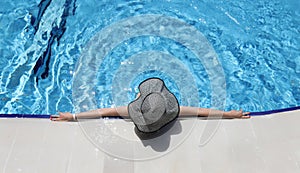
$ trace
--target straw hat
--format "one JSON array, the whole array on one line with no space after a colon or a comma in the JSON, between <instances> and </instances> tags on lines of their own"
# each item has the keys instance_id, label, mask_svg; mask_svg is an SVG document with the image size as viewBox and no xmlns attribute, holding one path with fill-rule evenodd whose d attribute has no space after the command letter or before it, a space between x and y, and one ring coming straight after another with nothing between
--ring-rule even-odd
<instances>
[{"instance_id":1,"label":"straw hat","mask_svg":"<svg viewBox=\"0 0 300 173\"><path fill-rule=\"evenodd\" d=\"M150 78L142 82L139 86L140 95L137 99L131 102L128 106L128 112L130 117L136 126L139 131L147 133L153 132L157 131L178 117L179 113L179 106L178 102L176 98L166 87L164 83L161 79L157 78Z\"/></svg>"}]
</instances>

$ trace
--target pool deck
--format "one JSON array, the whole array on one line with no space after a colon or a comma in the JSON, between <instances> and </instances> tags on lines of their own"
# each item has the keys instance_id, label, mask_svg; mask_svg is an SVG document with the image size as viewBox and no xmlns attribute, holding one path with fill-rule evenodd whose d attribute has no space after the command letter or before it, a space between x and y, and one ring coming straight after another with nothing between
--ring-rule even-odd
<instances>
[{"instance_id":1,"label":"pool deck","mask_svg":"<svg viewBox=\"0 0 300 173\"><path fill-rule=\"evenodd\" d=\"M178 146L174 150L154 159L139 161L131 161L113 157L105 153L94 145L86 136L79 122L52 122L48 119L16 118L0 118L0 173L13 173L17 172L28 173L40 172L47 173L77 173L87 172L92 173L96 172L111 173L116 172L131 173L136 172L151 173L155 172L160 173L228 173L255 173L300 173L300 110L292 111L252 117L249 119L237 119L207 120L192 118L183 119L179 120L182 130L189 129L192 121L197 123L187 138ZM206 143L201 143L202 135L206 133L208 123L213 127L220 122L213 134ZM120 119L108 120L112 121L121 127L133 129L134 125L130 122ZM172 144L172 138L179 134L175 134L170 138ZM150 151L151 147L145 146ZM163 151L151 151L154 153Z\"/></svg>"}]
</instances>

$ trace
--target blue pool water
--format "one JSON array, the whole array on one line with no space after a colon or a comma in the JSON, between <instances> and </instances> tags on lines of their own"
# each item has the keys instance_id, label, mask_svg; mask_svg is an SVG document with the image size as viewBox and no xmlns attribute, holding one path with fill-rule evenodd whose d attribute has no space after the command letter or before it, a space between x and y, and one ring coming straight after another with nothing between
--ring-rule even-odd
<instances>
[{"instance_id":1,"label":"blue pool water","mask_svg":"<svg viewBox=\"0 0 300 173\"><path fill-rule=\"evenodd\" d=\"M176 0L152 1L127 1L121 0L113 1L79 0L31 0L25 1L17 0L11 1L5 0L0 2L0 103L0 113L53 114L58 111L74 111L74 105L78 105L78 99L74 97L74 86L72 86L77 67L86 63L84 54L86 48L92 44L91 40L105 28L134 16L145 15L163 15L182 21L198 30L208 41L218 56L218 60L222 68L226 83L220 83L226 90L225 109L243 109L249 111L263 111L300 106L300 13L298 0L261 0L250 2L245 0L235 1L215 1L211 0L187 1ZM170 63L180 62L185 65L196 81L195 85L200 99L196 106L211 107L212 103L212 86L206 67L188 47L175 40L157 35L139 35L120 42L103 58L102 64L96 64L98 71L90 71L86 68L86 73L96 73L96 79L94 89L98 107L109 107L118 105L134 98L138 83L148 77L162 77L170 89L179 98L183 96L179 90L181 84L188 83L186 75L176 65L168 67L170 73L165 73L142 65L136 68L147 68L140 73L130 72L133 77L128 79L124 76L130 88L119 86L127 92L125 101L116 103L113 98L113 87L114 79L122 80L117 76L120 69L129 63L128 59L143 52L158 52L167 53L172 56ZM117 37L121 37L118 32L111 39L92 52L88 52L90 56L99 56L100 49L104 49ZM177 30L178 26L174 26L174 35L178 34ZM184 99L180 99L181 104L186 104ZM82 88L87 86L78 86Z\"/></svg>"}]
</instances>

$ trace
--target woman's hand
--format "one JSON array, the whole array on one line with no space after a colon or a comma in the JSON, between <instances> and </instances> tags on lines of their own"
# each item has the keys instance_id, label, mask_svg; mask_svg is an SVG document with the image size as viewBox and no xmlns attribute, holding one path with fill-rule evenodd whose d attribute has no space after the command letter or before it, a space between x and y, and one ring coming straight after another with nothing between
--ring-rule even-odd
<instances>
[{"instance_id":1,"label":"woman's hand","mask_svg":"<svg viewBox=\"0 0 300 173\"><path fill-rule=\"evenodd\" d=\"M234 110L229 111L224 113L224 118L238 118L245 119L250 118L250 112L243 112L243 110L238 111Z\"/></svg>"},{"instance_id":2,"label":"woman's hand","mask_svg":"<svg viewBox=\"0 0 300 173\"><path fill-rule=\"evenodd\" d=\"M59 111L59 116L58 117L52 116L51 115L50 120L55 121L76 121L73 119L73 115L71 113L67 112L64 113L60 112Z\"/></svg>"}]
</instances>

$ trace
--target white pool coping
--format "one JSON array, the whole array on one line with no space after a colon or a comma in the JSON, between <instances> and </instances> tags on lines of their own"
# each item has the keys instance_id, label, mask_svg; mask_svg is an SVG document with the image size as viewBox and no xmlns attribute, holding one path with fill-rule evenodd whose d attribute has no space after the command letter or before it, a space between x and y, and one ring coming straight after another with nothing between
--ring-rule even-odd
<instances>
[{"instance_id":1,"label":"white pool coping","mask_svg":"<svg viewBox=\"0 0 300 173\"><path fill-rule=\"evenodd\" d=\"M189 122L197 120L197 124L193 131L183 143L172 151L158 158L149 160L139 161L131 161L115 158L105 153L94 145L86 136L78 122L52 122L47 119L18 119L16 118L0 119L0 173L13 173L17 172L40 173L80 173L84 172L93 173L111 173L116 172L129 173L136 172L151 173L155 172L160 173L176 172L183 173L223 173L227 172L234 173L252 173L256 172L267 173L300 173L300 110L293 111L261 116L253 117L249 119L217 120L206 120L193 118L180 120L181 127L183 130L190 127ZM199 140L208 122L211 123L221 121L220 125L216 132L208 142L204 145L199 145ZM120 129L134 127L133 123L120 119L116 120L108 120L119 124Z\"/></svg>"}]
</instances>

